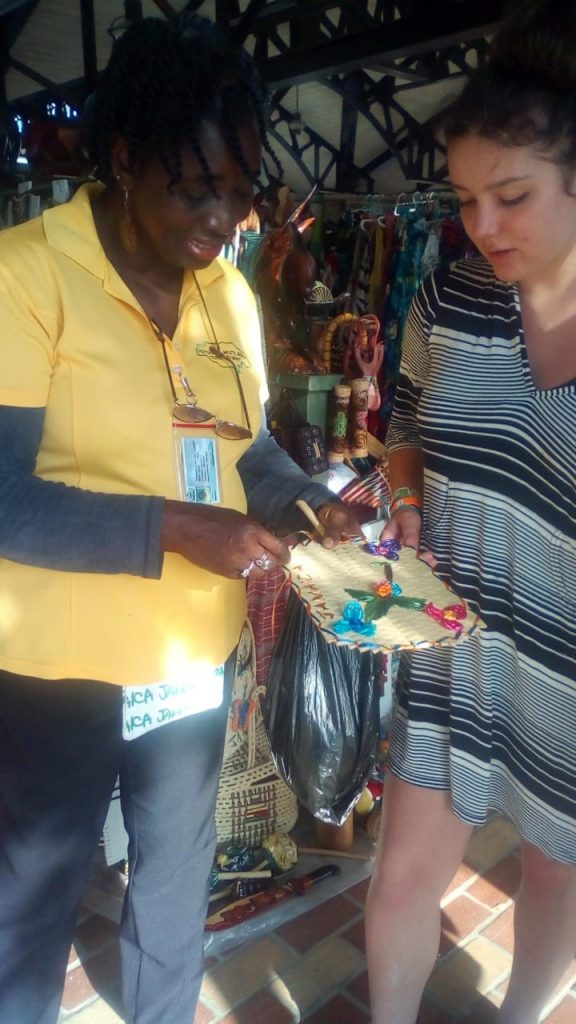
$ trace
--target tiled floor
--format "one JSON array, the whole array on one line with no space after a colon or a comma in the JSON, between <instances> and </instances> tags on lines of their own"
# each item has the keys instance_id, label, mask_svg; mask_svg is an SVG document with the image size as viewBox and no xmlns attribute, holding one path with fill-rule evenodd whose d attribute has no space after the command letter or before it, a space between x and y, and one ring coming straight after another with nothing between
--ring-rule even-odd
<instances>
[{"instance_id":1,"label":"tiled floor","mask_svg":"<svg viewBox=\"0 0 576 1024\"><path fill-rule=\"evenodd\" d=\"M358 879L358 867L348 875L350 886L324 898L315 893L316 906L298 900L298 916L280 922L271 916L269 928L262 914L263 929L245 941L228 933L226 943L208 948L207 967L195 1024L370 1024L363 930L363 907L369 878ZM516 833L507 823L495 817L472 837L465 861L444 898L442 942L437 964L426 991L418 1024L490 1024L503 997L510 968L512 944L512 897L520 878ZM80 924L71 956L62 1009L62 1021L72 1024L118 1024L116 926L100 914L88 912ZM549 1007L546 1024L576 1024L576 960Z\"/></svg>"}]
</instances>

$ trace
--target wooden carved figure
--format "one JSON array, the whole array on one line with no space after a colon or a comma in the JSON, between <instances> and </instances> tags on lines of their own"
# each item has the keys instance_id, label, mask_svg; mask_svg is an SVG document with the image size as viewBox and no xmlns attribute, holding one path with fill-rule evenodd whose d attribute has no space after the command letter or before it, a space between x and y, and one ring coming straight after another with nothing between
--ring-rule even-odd
<instances>
[{"instance_id":1,"label":"wooden carved figure","mask_svg":"<svg viewBox=\"0 0 576 1024\"><path fill-rule=\"evenodd\" d=\"M303 242L302 233L314 222L314 218L302 216L312 192L292 213L286 224L270 231L263 238L255 267L254 286L261 299L265 335L270 372L323 373L324 369L321 358L312 347L305 317L306 301L315 284L317 270L315 261Z\"/></svg>"}]
</instances>

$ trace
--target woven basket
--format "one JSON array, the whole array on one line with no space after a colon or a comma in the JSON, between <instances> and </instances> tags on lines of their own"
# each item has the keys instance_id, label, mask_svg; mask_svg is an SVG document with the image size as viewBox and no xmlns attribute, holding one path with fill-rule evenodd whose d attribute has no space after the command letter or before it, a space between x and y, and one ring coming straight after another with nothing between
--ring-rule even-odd
<instances>
[{"instance_id":1,"label":"woven basket","mask_svg":"<svg viewBox=\"0 0 576 1024\"><path fill-rule=\"evenodd\" d=\"M271 833L278 831L286 832L293 828L298 815L297 799L288 785L278 774L272 756L260 708L260 698L265 692L265 687L256 685L256 660L254 636L250 622L245 621L238 648L237 664L228 719L224 758L221 774L215 815L218 846L238 845L257 846Z\"/></svg>"}]
</instances>

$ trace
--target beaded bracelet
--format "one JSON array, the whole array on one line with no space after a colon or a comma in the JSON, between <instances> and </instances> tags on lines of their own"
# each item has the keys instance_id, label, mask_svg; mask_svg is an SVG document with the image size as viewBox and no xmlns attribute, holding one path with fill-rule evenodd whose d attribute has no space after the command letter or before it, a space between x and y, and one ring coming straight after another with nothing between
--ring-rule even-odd
<instances>
[{"instance_id":1,"label":"beaded bracelet","mask_svg":"<svg viewBox=\"0 0 576 1024\"><path fill-rule=\"evenodd\" d=\"M409 508L417 512L421 517L422 513L422 503L420 498L415 496L405 497L397 498L390 503L390 514L392 514L396 511L402 508Z\"/></svg>"},{"instance_id":2,"label":"beaded bracelet","mask_svg":"<svg viewBox=\"0 0 576 1024\"><path fill-rule=\"evenodd\" d=\"M395 489L391 496L391 503L394 504L398 498L410 498L414 497L418 499L421 505L422 498L421 493L418 489L408 486L403 486Z\"/></svg>"}]
</instances>

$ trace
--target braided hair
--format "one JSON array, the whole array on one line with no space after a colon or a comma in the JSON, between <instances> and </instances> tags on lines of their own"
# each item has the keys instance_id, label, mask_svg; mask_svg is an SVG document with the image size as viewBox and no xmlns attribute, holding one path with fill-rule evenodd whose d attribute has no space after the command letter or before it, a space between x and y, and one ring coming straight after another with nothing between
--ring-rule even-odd
<instances>
[{"instance_id":1,"label":"braided hair","mask_svg":"<svg viewBox=\"0 0 576 1024\"><path fill-rule=\"evenodd\" d=\"M248 167L238 132L238 126L252 119L256 124L263 147L281 171L280 165L270 147L266 130L266 95L252 59L246 51L234 45L222 31L209 20L194 13L184 11L172 19L144 18L133 24L115 44L111 57L94 96L86 131L88 148L99 179L107 184L114 180L111 158L113 139L119 135L126 139L131 169L157 156L168 173L170 188L181 179L180 150L183 143L189 144L205 175L208 185L215 192L213 177L199 141L199 130L202 122L209 121L217 126L231 154L244 173L253 178L254 170Z\"/></svg>"}]
</instances>

